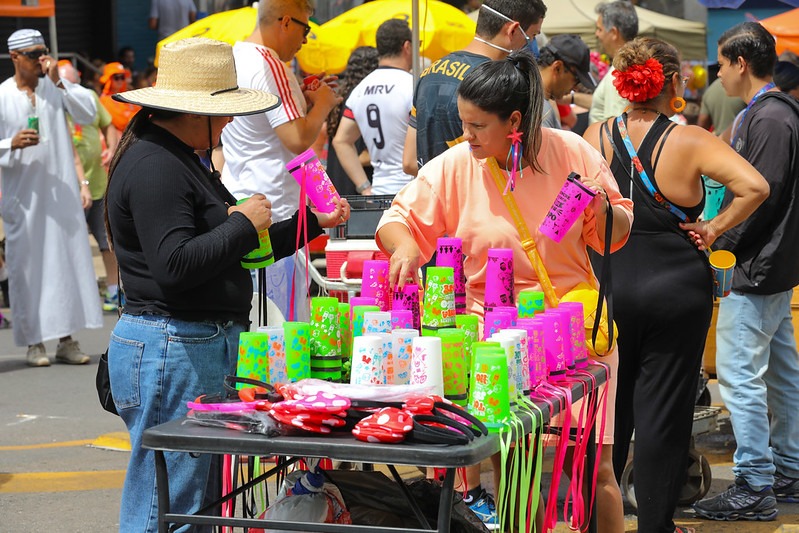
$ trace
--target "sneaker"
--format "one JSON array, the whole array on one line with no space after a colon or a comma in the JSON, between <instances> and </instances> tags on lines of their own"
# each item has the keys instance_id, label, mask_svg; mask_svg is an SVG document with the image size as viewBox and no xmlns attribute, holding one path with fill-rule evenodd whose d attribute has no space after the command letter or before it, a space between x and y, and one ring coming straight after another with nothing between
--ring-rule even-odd
<instances>
[{"instance_id":1,"label":"sneaker","mask_svg":"<svg viewBox=\"0 0 799 533\"><path fill-rule=\"evenodd\" d=\"M41 343L37 343L28 347L26 358L28 366L39 367L50 366L50 361L46 354L45 346Z\"/></svg>"},{"instance_id":2,"label":"sneaker","mask_svg":"<svg viewBox=\"0 0 799 533\"><path fill-rule=\"evenodd\" d=\"M777 471L774 475L774 482L772 487L778 502L789 503L799 503L799 479L795 478L790 478L781 474Z\"/></svg>"},{"instance_id":3,"label":"sneaker","mask_svg":"<svg viewBox=\"0 0 799 533\"><path fill-rule=\"evenodd\" d=\"M80 350L80 347L78 341L70 339L59 343L57 346L55 357L56 362L75 365L88 363L91 358Z\"/></svg>"},{"instance_id":4,"label":"sneaker","mask_svg":"<svg viewBox=\"0 0 799 533\"><path fill-rule=\"evenodd\" d=\"M4 316L0 314L0 329L11 329L12 327L11 321Z\"/></svg>"},{"instance_id":5,"label":"sneaker","mask_svg":"<svg viewBox=\"0 0 799 533\"><path fill-rule=\"evenodd\" d=\"M483 490L481 496L475 501L468 506L474 513L484 524L489 530L497 529L499 525L498 522L495 503L492 496L487 491Z\"/></svg>"},{"instance_id":6,"label":"sneaker","mask_svg":"<svg viewBox=\"0 0 799 533\"><path fill-rule=\"evenodd\" d=\"M118 291L114 293L112 293L105 291L102 306L104 312L113 313L117 312L119 308L124 305L124 295Z\"/></svg>"},{"instance_id":7,"label":"sneaker","mask_svg":"<svg viewBox=\"0 0 799 533\"><path fill-rule=\"evenodd\" d=\"M778 513L775 495L771 487L767 487L759 491L754 491L743 478L736 477L735 482L726 491L711 498L702 500L694 504L693 508L699 517L712 520L721 520L732 521L741 519L748 520L770 521L776 519Z\"/></svg>"}]
</instances>

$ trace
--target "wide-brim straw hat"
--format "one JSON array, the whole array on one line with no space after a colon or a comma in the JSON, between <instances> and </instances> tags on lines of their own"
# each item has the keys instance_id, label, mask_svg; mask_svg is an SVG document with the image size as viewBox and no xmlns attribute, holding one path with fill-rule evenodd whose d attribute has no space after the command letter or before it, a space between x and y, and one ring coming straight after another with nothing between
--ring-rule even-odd
<instances>
[{"instance_id":1,"label":"wide-brim straw hat","mask_svg":"<svg viewBox=\"0 0 799 533\"><path fill-rule=\"evenodd\" d=\"M231 46L223 42L205 38L189 38L165 44L160 53L160 62L155 86L123 92L112 96L116 100L149 108L213 116L234 116L261 113L276 107L280 102L277 96L264 91L238 88L235 65Z\"/></svg>"}]
</instances>

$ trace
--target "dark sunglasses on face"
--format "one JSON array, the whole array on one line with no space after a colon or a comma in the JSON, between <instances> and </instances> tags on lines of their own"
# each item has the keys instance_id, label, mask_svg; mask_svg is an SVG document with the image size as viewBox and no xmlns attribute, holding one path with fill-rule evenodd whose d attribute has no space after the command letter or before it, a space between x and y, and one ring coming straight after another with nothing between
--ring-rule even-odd
<instances>
[{"instance_id":1,"label":"dark sunglasses on face","mask_svg":"<svg viewBox=\"0 0 799 533\"><path fill-rule=\"evenodd\" d=\"M303 27L304 29L304 36L306 36L307 37L310 32L312 28L311 26L293 17L289 17L291 21Z\"/></svg>"},{"instance_id":2,"label":"dark sunglasses on face","mask_svg":"<svg viewBox=\"0 0 799 533\"><path fill-rule=\"evenodd\" d=\"M44 49L40 49L29 51L18 51L18 53L25 56L33 61L37 61L41 57L49 54L49 50L46 48Z\"/></svg>"},{"instance_id":3,"label":"dark sunglasses on face","mask_svg":"<svg viewBox=\"0 0 799 533\"><path fill-rule=\"evenodd\" d=\"M112 78L113 81L124 81L125 79L125 75L121 74L116 74L118 75L113 75Z\"/></svg>"}]
</instances>

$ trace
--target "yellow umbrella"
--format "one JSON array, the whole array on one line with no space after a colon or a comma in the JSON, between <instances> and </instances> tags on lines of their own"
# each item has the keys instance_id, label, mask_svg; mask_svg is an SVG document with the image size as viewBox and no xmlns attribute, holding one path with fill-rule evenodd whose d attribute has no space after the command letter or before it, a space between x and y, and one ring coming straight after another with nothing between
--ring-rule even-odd
<instances>
[{"instance_id":1,"label":"yellow umbrella","mask_svg":"<svg viewBox=\"0 0 799 533\"><path fill-rule=\"evenodd\" d=\"M446 3L436 0L375 0L356 7L320 26L315 44L318 55L324 55L330 63L346 65L346 60L350 52L358 46L374 46L376 30L384 21L393 18L403 19L412 24L412 5L414 1L419 1L420 54L432 60L437 59L451 52L465 47L474 37L475 22L462 11ZM341 50L346 50L347 57L337 57L335 51L331 50L334 46Z\"/></svg>"},{"instance_id":2,"label":"yellow umbrella","mask_svg":"<svg viewBox=\"0 0 799 533\"><path fill-rule=\"evenodd\" d=\"M339 42L333 37L328 36L323 24L321 26L311 23L312 29L308 34L307 41L296 55L296 59L304 72L314 74L323 73L336 74L341 72L345 69L350 53L359 45L351 46L349 42Z\"/></svg>"},{"instance_id":3,"label":"yellow umbrella","mask_svg":"<svg viewBox=\"0 0 799 533\"><path fill-rule=\"evenodd\" d=\"M245 7L238 9L225 11L216 13L203 18L187 26L158 42L156 52L155 65L158 66L158 54L162 45L182 39L192 37L203 37L223 41L230 44L247 39L255 29L257 22L257 9L253 7ZM320 28L316 23L308 22L313 29Z\"/></svg>"}]
</instances>

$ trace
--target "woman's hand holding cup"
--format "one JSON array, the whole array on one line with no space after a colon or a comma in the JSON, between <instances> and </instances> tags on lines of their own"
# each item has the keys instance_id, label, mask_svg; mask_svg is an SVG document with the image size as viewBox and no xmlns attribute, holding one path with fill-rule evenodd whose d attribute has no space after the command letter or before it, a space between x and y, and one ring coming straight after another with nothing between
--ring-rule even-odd
<instances>
[{"instance_id":1,"label":"woman's hand holding cup","mask_svg":"<svg viewBox=\"0 0 799 533\"><path fill-rule=\"evenodd\" d=\"M237 205L228 207L228 216L234 212L240 212L248 218L258 232L268 229L272 223L272 216L271 203L263 194L257 193L256 194Z\"/></svg>"}]
</instances>

